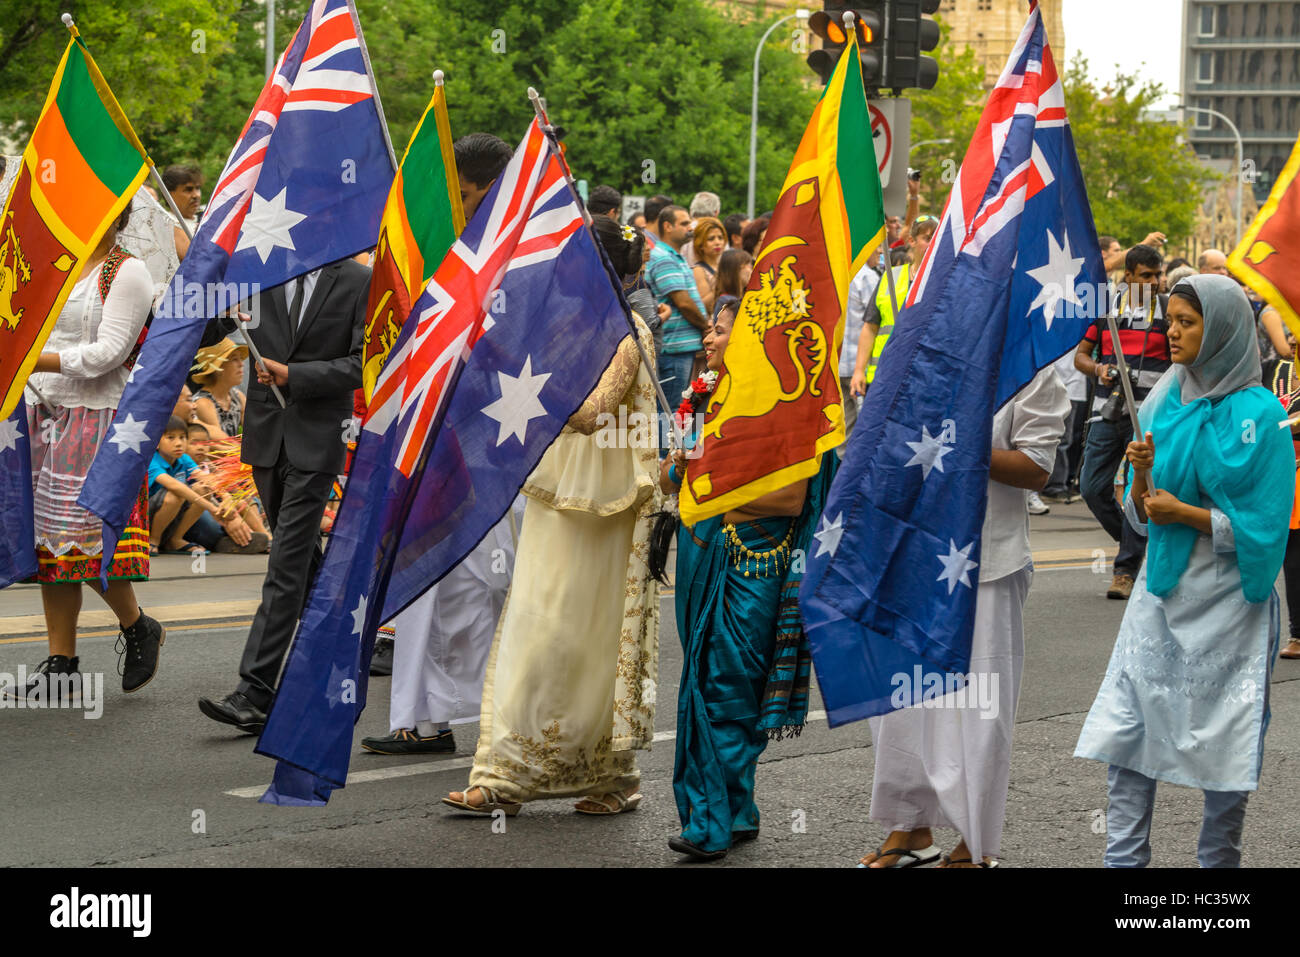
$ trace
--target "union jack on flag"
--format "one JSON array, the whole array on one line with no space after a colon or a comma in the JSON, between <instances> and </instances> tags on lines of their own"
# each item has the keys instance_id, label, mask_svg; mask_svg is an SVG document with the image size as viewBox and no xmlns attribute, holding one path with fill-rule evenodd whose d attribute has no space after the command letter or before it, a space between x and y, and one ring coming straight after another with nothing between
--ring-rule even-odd
<instances>
[{"instance_id":1,"label":"union jack on flag","mask_svg":"<svg viewBox=\"0 0 1300 957\"><path fill-rule=\"evenodd\" d=\"M318 0L284 52L259 97L212 192L204 222L212 220L212 240L232 256L257 186L270 142L283 114L298 112L338 113L347 107L373 99L370 78L367 74L357 25L346 0Z\"/></svg>"},{"instance_id":2,"label":"union jack on flag","mask_svg":"<svg viewBox=\"0 0 1300 957\"><path fill-rule=\"evenodd\" d=\"M111 430L91 467L79 504L104 519L103 546L111 552L130 512L148 464L181 389L208 320L265 289L372 247L395 171L355 15L349 0L315 0L261 93L215 187L190 249L155 311L155 317L115 415Z\"/></svg>"},{"instance_id":3,"label":"union jack on flag","mask_svg":"<svg viewBox=\"0 0 1300 957\"><path fill-rule=\"evenodd\" d=\"M455 566L502 517L547 449L596 384L629 329L625 303L584 220L553 144L536 121L417 300L376 385L331 540L304 612L258 752L281 759L264 802L321 805L346 778L353 727L365 705L365 680L376 630ZM358 689L355 702L343 693L346 686Z\"/></svg>"},{"instance_id":4,"label":"union jack on flag","mask_svg":"<svg viewBox=\"0 0 1300 957\"><path fill-rule=\"evenodd\" d=\"M471 350L481 334L494 325L492 298L507 270L554 259L563 244L582 226L581 212L572 201L551 209L556 198L567 198L568 188L560 162L550 151L545 137L536 121L500 179L509 186L499 191L483 217L477 217L454 243L412 310L415 328L411 336L395 346L376 385L363 428L375 433L384 433L396 418L406 421L396 467L409 478L416 458L426 442L448 375L456 360Z\"/></svg>"},{"instance_id":5,"label":"union jack on flag","mask_svg":"<svg viewBox=\"0 0 1300 957\"><path fill-rule=\"evenodd\" d=\"M915 704L926 687L952 687L945 677L969 671L989 477L993 415L1046 366L1074 348L1107 303L1100 250L1065 110L1064 96L1036 3L981 118L893 337L885 348L823 513L800 593L801 609L830 724L837 725ZM919 676L900 689L896 675Z\"/></svg>"}]
</instances>

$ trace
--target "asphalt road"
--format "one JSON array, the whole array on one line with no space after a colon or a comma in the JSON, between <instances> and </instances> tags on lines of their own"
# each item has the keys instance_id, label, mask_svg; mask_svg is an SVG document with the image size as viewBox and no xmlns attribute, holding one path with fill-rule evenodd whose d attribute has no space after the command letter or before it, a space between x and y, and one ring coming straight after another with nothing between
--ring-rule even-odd
<instances>
[{"instance_id":1,"label":"asphalt road","mask_svg":"<svg viewBox=\"0 0 1300 957\"><path fill-rule=\"evenodd\" d=\"M106 674L103 715L90 721L79 711L0 710L6 772L0 819L0 863L12 866L470 866L687 866L665 844L678 827L671 787L676 688L681 656L669 598L664 598L657 744L640 758L645 799L637 812L604 819L576 815L569 800L531 803L498 834L489 819L457 816L437 799L465 784L478 726L456 726L457 754L403 758L355 753L350 783L324 809L272 807L255 800L270 779L272 762L252 752L253 739L214 724L197 711L197 697L232 690L246 625L170 626L159 676L140 694L122 695L111 634L80 639L81 670ZM1038 570L1026 608L1027 664L1018 714L1003 854L1006 866L1099 867L1104 838L1096 825L1105 805L1105 767L1071 757L1079 729L1102 677L1124 606L1103 596L1110 579L1080 560ZM868 817L873 755L865 722L830 730L822 718L797 738L769 745L756 778L763 834L715 866L849 866L884 835ZM1249 802L1245 865L1300 865L1300 804L1294 784L1300 753L1300 662L1280 661L1276 669L1261 791ZM1158 794L1153 835L1155 865L1194 867L1201 793L1163 784ZM180 578L150 582L150 601L190 602L197 593L256 595L257 561L225 566L228 580L193 585ZM1035 522L1035 548L1047 556L1066 545L1085 552L1100 540L1079 506ZM0 640L0 672L37 664L46 654L43 640L20 636ZM369 706L355 737L386 733L389 679L372 679ZM0 596L0 615L31 612L33 593ZM940 832L946 850L957 838Z\"/></svg>"}]
</instances>

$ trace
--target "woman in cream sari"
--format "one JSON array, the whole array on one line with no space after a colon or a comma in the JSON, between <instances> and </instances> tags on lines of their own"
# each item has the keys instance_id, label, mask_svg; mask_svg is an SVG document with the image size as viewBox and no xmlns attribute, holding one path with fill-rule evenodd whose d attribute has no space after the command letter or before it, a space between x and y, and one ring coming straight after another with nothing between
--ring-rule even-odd
<instances>
[{"instance_id":1,"label":"woman in cream sari","mask_svg":"<svg viewBox=\"0 0 1300 957\"><path fill-rule=\"evenodd\" d=\"M647 569L651 517L662 501L654 479L658 456L651 437L655 410L654 384L630 335L623 340L595 390L573 416L521 490L529 499L520 532L514 578L489 656L484 682L479 743L466 792L452 792L443 803L466 812L517 814L524 801L585 795L576 810L593 815L633 810L641 799L634 750L650 748L658 654L658 587ZM648 355L654 355L652 334L637 317L638 336Z\"/></svg>"}]
</instances>

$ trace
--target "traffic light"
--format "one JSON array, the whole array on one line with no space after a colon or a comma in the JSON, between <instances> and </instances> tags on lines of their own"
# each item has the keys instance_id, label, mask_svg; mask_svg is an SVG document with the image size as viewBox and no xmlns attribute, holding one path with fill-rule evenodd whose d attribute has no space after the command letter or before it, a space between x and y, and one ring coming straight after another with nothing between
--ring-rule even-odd
<instances>
[{"instance_id":1,"label":"traffic light","mask_svg":"<svg viewBox=\"0 0 1300 957\"><path fill-rule=\"evenodd\" d=\"M924 51L934 50L941 38L938 23L924 15L937 12L941 0L892 0L888 5L888 22L885 73L885 81L880 85L892 88L896 94L907 88L932 89L939 77L939 65L935 58L924 55Z\"/></svg>"},{"instance_id":2,"label":"traffic light","mask_svg":"<svg viewBox=\"0 0 1300 957\"><path fill-rule=\"evenodd\" d=\"M887 5L883 0L873 3L825 2L823 10L814 12L809 19L809 27L822 41L822 49L814 50L807 58L807 63L821 78L824 83L828 82L841 53L848 42L842 15L850 11L855 15L854 28L857 35L864 85L869 94L884 84L883 59L884 22L882 11Z\"/></svg>"}]
</instances>

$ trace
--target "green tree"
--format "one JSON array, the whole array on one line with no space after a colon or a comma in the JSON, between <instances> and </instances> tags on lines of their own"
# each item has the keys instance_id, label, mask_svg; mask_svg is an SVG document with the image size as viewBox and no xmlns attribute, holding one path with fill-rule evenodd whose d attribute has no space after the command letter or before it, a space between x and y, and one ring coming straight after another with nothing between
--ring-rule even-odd
<instances>
[{"instance_id":1,"label":"green tree","mask_svg":"<svg viewBox=\"0 0 1300 957\"><path fill-rule=\"evenodd\" d=\"M1149 121L1144 116L1165 93L1159 84L1141 81L1134 75L1119 73L1105 86L1099 89L1089 77L1087 60L1077 55L1063 76L1067 111L1098 233L1117 236L1126 246L1138 242L1154 229L1164 232L1172 245L1184 241L1194 229L1196 207L1201 204L1206 186L1218 178L1198 161L1191 147L1180 141L1187 129L1181 124Z\"/></svg>"},{"instance_id":2,"label":"green tree","mask_svg":"<svg viewBox=\"0 0 1300 957\"><path fill-rule=\"evenodd\" d=\"M232 11L227 26L231 39L223 51L212 58L212 67L200 94L190 101L187 115L150 116L136 122L142 139L150 149L159 167L178 162L195 162L201 167L209 187L214 184L265 82L265 4L256 0L231 0ZM276 56L282 53L310 6L309 0L276 0Z\"/></svg>"},{"instance_id":3,"label":"green tree","mask_svg":"<svg viewBox=\"0 0 1300 957\"><path fill-rule=\"evenodd\" d=\"M490 5L470 0L358 0L358 9L395 150L400 156L433 91L432 70L445 71L452 133L457 136L479 129L495 133L514 146L534 113L525 92L532 84L545 97L552 120L567 131L565 143L576 176L635 194L669 193L682 202L702 188L719 193L726 212L742 209L746 192L752 57L760 35L772 21L740 23L705 0L577 0L516 0ZM264 82L263 5L259 0L219 0L201 5L182 0L59 0L2 0L0 40L11 52L0 71L0 111L21 143L40 106L31 77L51 74L66 36L57 13L68 5L156 162L198 161L210 186L218 175ZM819 91L799 52L780 30L766 44L762 64L757 195L759 210L772 207ZM277 0L276 53L282 52L310 4L308 0ZM192 29L207 30L205 55L190 50Z\"/></svg>"},{"instance_id":4,"label":"green tree","mask_svg":"<svg viewBox=\"0 0 1300 957\"><path fill-rule=\"evenodd\" d=\"M235 29L232 19L240 0L212 0L199 4L184 0L146 0L128 3L121 0L0 0L0 121L20 149L42 109L48 87L70 35L59 18L64 11L70 12L89 49L126 113L138 130L152 124L187 124L212 75L215 62L230 48ZM153 151L153 144L144 138L145 145Z\"/></svg>"},{"instance_id":5,"label":"green tree","mask_svg":"<svg viewBox=\"0 0 1300 957\"><path fill-rule=\"evenodd\" d=\"M739 23L703 0L667 0L655 5L619 0L518 0L489 7L475 0L422 0L397 6L378 0L361 0L359 6L395 144L400 152L431 91L430 72L436 67L445 70L451 127L455 136L482 129L515 144L534 113L525 93L531 84L545 97L551 120L566 130L565 145L576 176L638 194L667 193L684 202L700 188L719 193L726 211L743 209L747 183L749 117L753 52L767 23ZM773 205L818 93L802 58L777 32L765 47L762 68L757 195L759 210Z\"/></svg>"}]
</instances>

